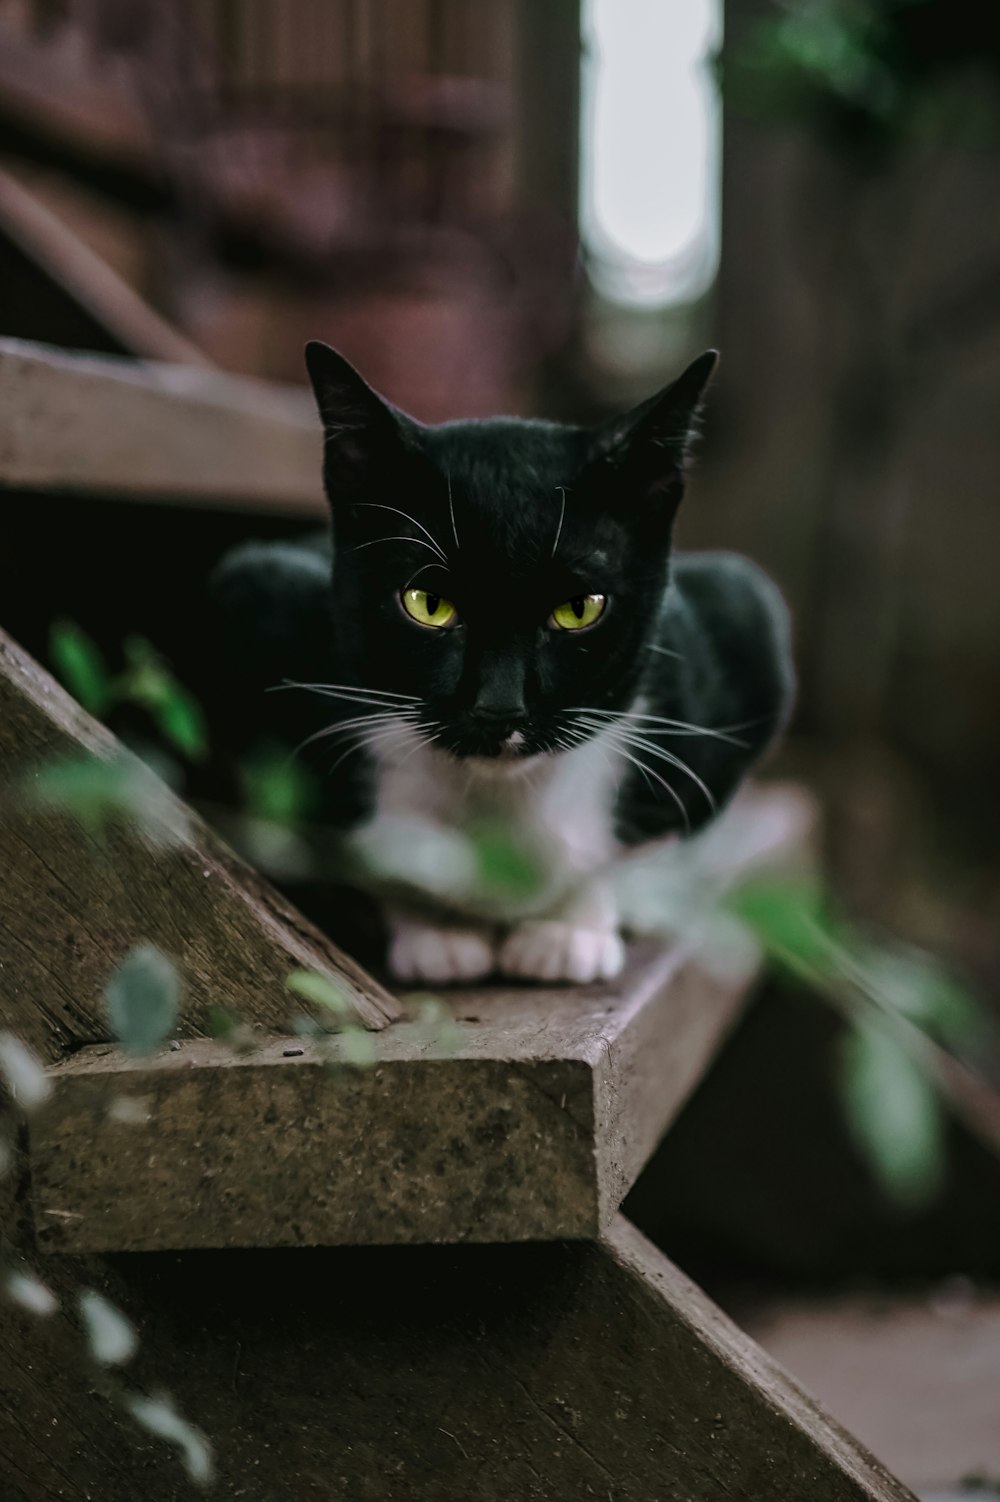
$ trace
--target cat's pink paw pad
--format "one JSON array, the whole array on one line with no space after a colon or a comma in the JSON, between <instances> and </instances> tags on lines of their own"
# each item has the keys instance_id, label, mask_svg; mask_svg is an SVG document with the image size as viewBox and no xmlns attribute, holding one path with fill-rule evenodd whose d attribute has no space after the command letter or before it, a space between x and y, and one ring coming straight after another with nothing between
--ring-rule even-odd
<instances>
[{"instance_id":1,"label":"cat's pink paw pad","mask_svg":"<svg viewBox=\"0 0 1000 1502\"><path fill-rule=\"evenodd\" d=\"M513 929L500 947L499 968L507 976L541 981L583 984L612 979L620 973L624 965L625 951L621 936L615 931L587 928L556 920L528 920Z\"/></svg>"},{"instance_id":2,"label":"cat's pink paw pad","mask_svg":"<svg viewBox=\"0 0 1000 1502\"><path fill-rule=\"evenodd\" d=\"M441 928L414 923L406 923L394 928L389 950L389 967L396 979L406 982L449 984L474 981L483 978L495 968L495 953L493 943L487 934L473 929L457 928Z\"/></svg>"}]
</instances>

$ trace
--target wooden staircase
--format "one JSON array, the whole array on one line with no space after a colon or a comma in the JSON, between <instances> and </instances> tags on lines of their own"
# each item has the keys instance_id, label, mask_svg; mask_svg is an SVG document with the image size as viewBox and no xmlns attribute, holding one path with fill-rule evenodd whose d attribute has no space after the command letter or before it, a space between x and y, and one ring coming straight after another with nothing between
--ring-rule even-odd
<instances>
[{"instance_id":1,"label":"wooden staircase","mask_svg":"<svg viewBox=\"0 0 1000 1502\"><path fill-rule=\"evenodd\" d=\"M391 1502L415 1499L611 1499L622 1502L903 1502L909 1495L619 1214L620 1202L710 1062L745 1000L747 980L711 978L684 949L637 948L621 982L588 988L486 987L448 992L449 1046L427 1033L409 995L393 996L297 913L166 788L157 793L161 838L125 823L100 840L91 830L32 806L31 769L68 754L116 757L122 749L8 638L0 641L0 1024L43 1057L52 1093L27 1115L6 1102L15 1165L0 1177L0 1239L7 1266L31 1266L60 1302L46 1318L0 1302L0 1473L3 1498L171 1502L196 1490L174 1455L123 1415L121 1393L167 1390L212 1443L217 1497ZM181 372L0 344L0 490L169 498L312 510L317 497L318 441L292 395L210 372ZM187 1000L175 1044L139 1061L110 1041L101 999L108 973L137 941L157 943L182 971ZM305 966L337 983L374 1043L375 1064L360 1069L337 1041L290 1035L287 974ZM104 1292L137 1326L141 1342L119 1389L82 1355L75 1301L82 1287ZM254 1026L254 1051L241 1054L206 1035L211 1006L222 1005Z\"/></svg>"}]
</instances>

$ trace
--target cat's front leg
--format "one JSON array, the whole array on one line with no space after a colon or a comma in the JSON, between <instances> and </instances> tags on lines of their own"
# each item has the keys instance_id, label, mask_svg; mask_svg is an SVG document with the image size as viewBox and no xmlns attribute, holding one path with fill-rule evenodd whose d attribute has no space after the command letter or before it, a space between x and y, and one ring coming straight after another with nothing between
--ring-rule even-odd
<instances>
[{"instance_id":1,"label":"cat's front leg","mask_svg":"<svg viewBox=\"0 0 1000 1502\"><path fill-rule=\"evenodd\" d=\"M612 979L621 972L625 961L625 950L619 927L614 895L606 884L595 882L578 891L555 913L547 917L524 920L510 930L500 947L498 965L504 975L529 980L583 984Z\"/></svg>"},{"instance_id":2,"label":"cat's front leg","mask_svg":"<svg viewBox=\"0 0 1000 1502\"><path fill-rule=\"evenodd\" d=\"M392 908L387 915L389 927L388 965L393 975L398 981L437 984L458 984L482 979L496 969L496 948L493 931L486 927L433 922Z\"/></svg>"}]
</instances>

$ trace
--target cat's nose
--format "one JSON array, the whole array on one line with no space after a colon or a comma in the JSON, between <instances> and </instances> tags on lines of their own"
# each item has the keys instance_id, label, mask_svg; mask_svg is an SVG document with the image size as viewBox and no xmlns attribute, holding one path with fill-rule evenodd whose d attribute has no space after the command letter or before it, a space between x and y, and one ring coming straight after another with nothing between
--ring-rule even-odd
<instances>
[{"instance_id":1,"label":"cat's nose","mask_svg":"<svg viewBox=\"0 0 1000 1502\"><path fill-rule=\"evenodd\" d=\"M494 705L485 706L477 703L473 712L476 719L492 724L513 723L524 718L525 710L523 703Z\"/></svg>"},{"instance_id":2,"label":"cat's nose","mask_svg":"<svg viewBox=\"0 0 1000 1502\"><path fill-rule=\"evenodd\" d=\"M494 723L498 721L516 721L525 717L526 711L524 696L524 669L521 663L508 659L491 660L484 659L481 670L480 682L473 706L473 712L476 718Z\"/></svg>"}]
</instances>

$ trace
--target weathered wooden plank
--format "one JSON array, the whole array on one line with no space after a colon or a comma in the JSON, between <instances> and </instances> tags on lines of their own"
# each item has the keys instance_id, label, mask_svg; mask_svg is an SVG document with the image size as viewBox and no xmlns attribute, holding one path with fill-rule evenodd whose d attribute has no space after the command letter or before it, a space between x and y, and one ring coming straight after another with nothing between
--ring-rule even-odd
<instances>
[{"instance_id":1,"label":"weathered wooden plank","mask_svg":"<svg viewBox=\"0 0 1000 1502\"><path fill-rule=\"evenodd\" d=\"M38 665L0 631L0 1019L51 1061L70 1048L108 1037L102 997L109 974L135 943L154 943L178 964L186 989L181 1035L197 1036L210 1006L227 1005L248 1021L276 1030L286 1024L290 1000L284 984L290 971L301 966L325 972L345 988L366 1027L380 1028L399 1010L393 998L231 852L205 824L122 749L113 736L82 710ZM98 835L66 815L45 814L31 802L32 780L43 765L86 753L104 760L119 755L147 777L156 802L159 837L128 821Z\"/></svg>"},{"instance_id":2,"label":"weathered wooden plank","mask_svg":"<svg viewBox=\"0 0 1000 1502\"><path fill-rule=\"evenodd\" d=\"M0 236L6 236L78 306L115 339L118 347L138 356L207 368L213 363L193 344L156 312L150 304L37 196L0 165Z\"/></svg>"},{"instance_id":3,"label":"weathered wooden plank","mask_svg":"<svg viewBox=\"0 0 1000 1502\"><path fill-rule=\"evenodd\" d=\"M25 341L0 339L0 489L44 489L196 504L232 505L306 515L323 513L320 427L306 392L208 370L99 356L72 355Z\"/></svg>"},{"instance_id":4,"label":"weathered wooden plank","mask_svg":"<svg viewBox=\"0 0 1000 1502\"><path fill-rule=\"evenodd\" d=\"M15 1502L57 1495L71 1502L99 1495L106 1502L172 1502L188 1493L178 1457L131 1426L81 1361L73 1304L81 1285L104 1290L137 1324L143 1341L127 1379L143 1391L169 1391L181 1412L201 1426L213 1447L217 1477L213 1495L265 1502L281 1497L368 1502L554 1502L912 1502L911 1496L627 1223L616 1221L603 1242L491 1247L419 1247L118 1257L102 1263L52 1258L40 1269L67 1307L44 1322L0 1308L0 1463Z\"/></svg>"},{"instance_id":5,"label":"weathered wooden plank","mask_svg":"<svg viewBox=\"0 0 1000 1502\"><path fill-rule=\"evenodd\" d=\"M500 986L448 995L455 1029L446 1054L421 1022L398 1021L377 1037L377 1065L363 1070L345 1064L342 1044L293 1041L300 1054L288 1058L289 1038L272 1039L252 1055L235 1056L218 1043L191 1041L144 1064L113 1049L85 1049L52 1071L54 1099L31 1123L31 1161L36 1224L42 1245L64 1251L451 1241L508 1241L595 1236L609 1219L709 1061L740 1006L748 981L714 982L681 954L647 946L636 952L626 976L610 986L554 989Z\"/></svg>"}]
</instances>

